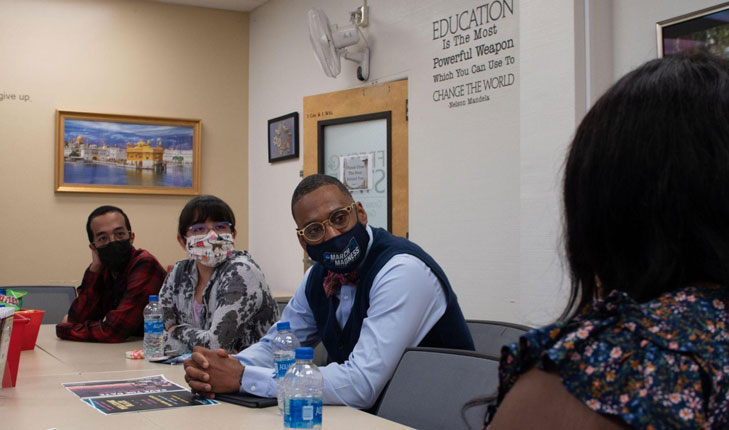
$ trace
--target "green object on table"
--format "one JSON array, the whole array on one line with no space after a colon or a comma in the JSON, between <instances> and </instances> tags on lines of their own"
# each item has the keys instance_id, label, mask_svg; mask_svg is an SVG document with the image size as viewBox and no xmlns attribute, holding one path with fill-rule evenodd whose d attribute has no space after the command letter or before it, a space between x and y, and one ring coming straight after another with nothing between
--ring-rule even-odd
<instances>
[{"instance_id":1,"label":"green object on table","mask_svg":"<svg viewBox=\"0 0 729 430\"><path fill-rule=\"evenodd\" d=\"M25 291L18 291L4 288L0 288L0 307L10 307L17 311L22 308L22 297L28 293Z\"/></svg>"}]
</instances>

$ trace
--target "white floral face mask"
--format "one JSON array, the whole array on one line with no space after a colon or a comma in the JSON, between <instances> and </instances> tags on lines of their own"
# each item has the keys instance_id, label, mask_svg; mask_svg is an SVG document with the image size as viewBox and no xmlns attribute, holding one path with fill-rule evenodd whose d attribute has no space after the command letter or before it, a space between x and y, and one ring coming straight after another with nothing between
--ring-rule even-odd
<instances>
[{"instance_id":1,"label":"white floral face mask","mask_svg":"<svg viewBox=\"0 0 729 430\"><path fill-rule=\"evenodd\" d=\"M198 261L205 266L216 267L227 259L232 253L234 249L234 239L232 233L217 234L212 230L203 235L191 236L186 239L186 243L189 256L193 259Z\"/></svg>"}]
</instances>

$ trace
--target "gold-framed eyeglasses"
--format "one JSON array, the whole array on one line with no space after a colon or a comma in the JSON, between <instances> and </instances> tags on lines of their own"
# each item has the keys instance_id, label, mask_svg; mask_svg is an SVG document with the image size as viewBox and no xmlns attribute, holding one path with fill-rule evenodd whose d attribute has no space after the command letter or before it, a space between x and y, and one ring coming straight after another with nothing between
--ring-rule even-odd
<instances>
[{"instance_id":1,"label":"gold-framed eyeglasses","mask_svg":"<svg viewBox=\"0 0 729 430\"><path fill-rule=\"evenodd\" d=\"M102 247L108 245L112 241L119 241L129 239L131 232L122 227L121 227L113 231L111 235L104 233L99 235L94 239L93 243L97 248Z\"/></svg>"},{"instance_id":2,"label":"gold-framed eyeglasses","mask_svg":"<svg viewBox=\"0 0 729 430\"><path fill-rule=\"evenodd\" d=\"M211 226L205 223L194 224L188 228L188 232L193 236L203 235L208 233L211 230L215 231L218 234L232 233L232 224L229 222L215 222Z\"/></svg>"},{"instance_id":3,"label":"gold-framed eyeglasses","mask_svg":"<svg viewBox=\"0 0 729 430\"><path fill-rule=\"evenodd\" d=\"M326 231L325 223L327 223L335 229L340 230L344 228L349 224L351 214L357 202L354 202L345 207L337 209L331 212L327 218L321 221L312 222L300 229L296 230L298 235L303 237L306 242L313 243L318 242L324 238Z\"/></svg>"}]
</instances>

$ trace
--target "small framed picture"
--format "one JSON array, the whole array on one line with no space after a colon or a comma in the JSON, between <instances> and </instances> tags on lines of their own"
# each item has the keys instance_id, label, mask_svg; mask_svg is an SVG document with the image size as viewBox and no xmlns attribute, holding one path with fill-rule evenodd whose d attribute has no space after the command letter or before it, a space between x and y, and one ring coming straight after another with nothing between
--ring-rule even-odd
<instances>
[{"instance_id":1,"label":"small framed picture","mask_svg":"<svg viewBox=\"0 0 729 430\"><path fill-rule=\"evenodd\" d=\"M723 3L715 6L656 23L657 31L658 57L682 52L688 53L705 52L720 57L729 58L729 3Z\"/></svg>"},{"instance_id":2,"label":"small framed picture","mask_svg":"<svg viewBox=\"0 0 729 430\"><path fill-rule=\"evenodd\" d=\"M200 193L201 120L64 111L58 110L56 114L55 192L77 192L143 194L196 195Z\"/></svg>"},{"instance_id":3,"label":"small framed picture","mask_svg":"<svg viewBox=\"0 0 729 430\"><path fill-rule=\"evenodd\" d=\"M289 114L272 119L268 121L268 159L270 163L287 159L295 158L299 158L299 136L298 125L299 119L298 112L294 112Z\"/></svg>"}]
</instances>

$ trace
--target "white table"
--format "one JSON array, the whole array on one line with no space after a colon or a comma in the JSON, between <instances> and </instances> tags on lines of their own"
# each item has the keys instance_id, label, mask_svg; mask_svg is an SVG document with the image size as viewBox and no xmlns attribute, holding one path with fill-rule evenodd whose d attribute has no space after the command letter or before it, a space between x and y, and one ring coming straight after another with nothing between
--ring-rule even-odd
<instances>
[{"instance_id":1,"label":"white table","mask_svg":"<svg viewBox=\"0 0 729 430\"><path fill-rule=\"evenodd\" d=\"M255 409L223 403L216 405L176 408L164 410L110 415L104 415L84 403L60 384L67 382L134 378L164 373L166 378L185 387L184 371L181 365L172 366L125 358L125 351L141 348L141 339L117 344L102 344L65 341L55 337L55 325L42 325L35 350L21 352L17 387L0 389L0 424L3 429L35 429L126 430L165 429L176 430L216 428L283 429L282 418L275 407ZM323 412L323 429L367 430L376 429L391 430L404 429L408 427L345 406L325 406Z\"/></svg>"}]
</instances>

